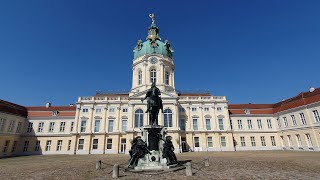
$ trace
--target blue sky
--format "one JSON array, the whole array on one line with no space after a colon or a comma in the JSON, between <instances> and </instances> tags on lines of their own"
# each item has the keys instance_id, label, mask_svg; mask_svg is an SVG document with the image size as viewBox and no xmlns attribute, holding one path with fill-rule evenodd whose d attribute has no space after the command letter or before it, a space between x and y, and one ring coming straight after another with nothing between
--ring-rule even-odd
<instances>
[{"instance_id":1,"label":"blue sky","mask_svg":"<svg viewBox=\"0 0 320 180\"><path fill-rule=\"evenodd\" d=\"M191 1L141 1L101 1L59 1L16 1L9 1L0 1L0 98L23 105L43 105L49 101L56 105L67 105L76 101L78 96L94 95L96 90L127 90L131 89L132 62L133 56L132 51L138 39L145 39L150 21L148 14L152 12L156 13L156 23L160 29L160 36L163 40L168 39L174 48L175 74L175 84L177 89L210 89L214 95L226 95L230 103L273 103L308 90L310 86L319 87L320 81L320 1L268 0L263 1L253 0L229 1L225 0Z\"/></svg>"}]
</instances>

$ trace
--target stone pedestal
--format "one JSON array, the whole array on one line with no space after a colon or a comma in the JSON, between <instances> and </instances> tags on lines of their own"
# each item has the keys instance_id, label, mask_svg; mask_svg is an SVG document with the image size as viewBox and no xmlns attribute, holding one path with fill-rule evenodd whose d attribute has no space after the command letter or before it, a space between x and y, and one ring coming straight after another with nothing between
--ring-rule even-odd
<instances>
[{"instance_id":1,"label":"stone pedestal","mask_svg":"<svg viewBox=\"0 0 320 180\"><path fill-rule=\"evenodd\" d=\"M162 147L163 141L159 138L160 136L163 140L165 136L165 128L161 126L146 126L142 128L141 127L142 133L142 140L146 142L147 144L148 149L150 150L151 154L147 154L142 158L140 158L137 165L134 169L137 170L158 170L170 168L167 165L167 159L162 157L162 151L163 145Z\"/></svg>"}]
</instances>

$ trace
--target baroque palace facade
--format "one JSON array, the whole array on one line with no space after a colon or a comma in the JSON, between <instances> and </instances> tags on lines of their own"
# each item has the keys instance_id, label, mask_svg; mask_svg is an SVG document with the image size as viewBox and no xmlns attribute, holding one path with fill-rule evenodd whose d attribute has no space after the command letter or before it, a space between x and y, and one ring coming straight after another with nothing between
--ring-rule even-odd
<instances>
[{"instance_id":1,"label":"baroque palace facade","mask_svg":"<svg viewBox=\"0 0 320 180\"><path fill-rule=\"evenodd\" d=\"M320 88L301 93L295 97L273 104L229 104L225 96L214 96L209 93L189 93L177 92L175 88L173 50L168 40L162 42L159 36L159 30L153 20L148 30L148 35L146 41L139 40L134 50L134 57L132 67L132 87L129 93L106 93L100 92L90 97L79 97L76 105L64 106L52 106L50 102L44 106L26 107L0 100L0 157L23 155L48 154L91 154L128 153L133 138L141 134L140 127L150 124L146 112L146 103L141 101L150 87L152 82L156 82L156 86L160 89L165 113L159 113L159 125L166 127L167 133L172 136L176 152L197 151L225 151L248 150L293 150L320 151L319 145L320 141L320 119L319 115L320 107Z\"/></svg>"}]
</instances>

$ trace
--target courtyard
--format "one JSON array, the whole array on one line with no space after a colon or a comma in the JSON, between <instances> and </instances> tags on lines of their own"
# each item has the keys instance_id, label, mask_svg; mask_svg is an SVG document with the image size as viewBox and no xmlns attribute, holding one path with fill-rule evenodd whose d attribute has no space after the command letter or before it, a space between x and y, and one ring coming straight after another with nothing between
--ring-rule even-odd
<instances>
[{"instance_id":1,"label":"courtyard","mask_svg":"<svg viewBox=\"0 0 320 180\"><path fill-rule=\"evenodd\" d=\"M125 170L130 155L119 154L101 155L62 155L28 156L0 159L0 179L112 179L112 166L117 163L120 164L120 179L183 179L275 179L320 179L320 157L318 152L275 151L249 151L245 152L192 152L177 154L178 160L184 162L191 160L194 175L186 178L184 169L175 171L134 173ZM102 170L96 170L94 166L98 160L102 160ZM208 156L210 165L209 167L204 166L204 158Z\"/></svg>"}]
</instances>

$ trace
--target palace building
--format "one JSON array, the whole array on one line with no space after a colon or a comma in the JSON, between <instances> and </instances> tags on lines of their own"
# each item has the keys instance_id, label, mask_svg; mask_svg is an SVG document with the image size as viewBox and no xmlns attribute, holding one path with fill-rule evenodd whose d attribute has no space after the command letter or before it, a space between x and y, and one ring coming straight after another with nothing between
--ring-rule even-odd
<instances>
[{"instance_id":1,"label":"palace building","mask_svg":"<svg viewBox=\"0 0 320 180\"><path fill-rule=\"evenodd\" d=\"M162 41L159 35L159 29L152 18L152 22L148 30L146 41L139 40L134 48L134 57L132 63L132 87L130 91L122 93L98 92L92 97L79 97L75 105L65 106L53 106L48 102L46 106L26 107L0 100L0 157L23 155L48 154L93 154L128 153L133 138L141 134L141 127L149 124L148 114L146 112L146 101L141 102L153 81L160 90L163 102L164 112L159 114L159 125L164 126L168 135L172 136L176 153L191 151L229 151L252 150L285 150L320 151L319 145L320 141L320 119L319 115L320 107L320 89L310 88L309 92L303 92L296 96L274 104L230 104L225 96L215 96L208 92L177 92L175 85L173 50L168 40Z\"/></svg>"}]
</instances>

